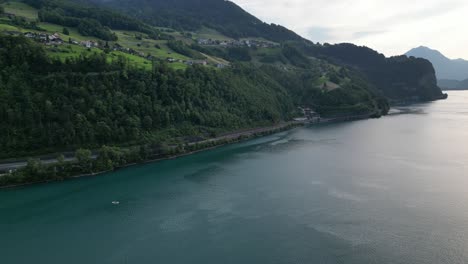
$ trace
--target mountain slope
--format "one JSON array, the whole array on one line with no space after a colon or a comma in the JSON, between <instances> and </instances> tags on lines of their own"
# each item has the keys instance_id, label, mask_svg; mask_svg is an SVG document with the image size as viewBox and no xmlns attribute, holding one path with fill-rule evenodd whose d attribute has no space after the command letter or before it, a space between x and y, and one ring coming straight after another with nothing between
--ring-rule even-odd
<instances>
[{"instance_id":1,"label":"mountain slope","mask_svg":"<svg viewBox=\"0 0 468 264\"><path fill-rule=\"evenodd\" d=\"M468 90L468 79L461 81L453 80L441 79L443 80L438 80L438 83L441 88L445 90Z\"/></svg>"},{"instance_id":2,"label":"mountain slope","mask_svg":"<svg viewBox=\"0 0 468 264\"><path fill-rule=\"evenodd\" d=\"M438 51L422 46L411 50L406 53L407 56L413 56L419 58L424 58L432 62L436 71L437 79L442 80L442 79L451 80L455 80L459 81L464 80L468 78L468 61L460 59L452 60L448 58Z\"/></svg>"},{"instance_id":3,"label":"mountain slope","mask_svg":"<svg viewBox=\"0 0 468 264\"><path fill-rule=\"evenodd\" d=\"M243 10L232 2L221 0L175 0L171 1L163 0L92 0L94 1L126 12L130 15L144 19L149 23L156 25L179 27L186 30L196 30L203 26L213 28L226 35L234 38L243 37L260 37L271 40L298 46L309 56L318 57L325 59L329 58L332 62L355 67L365 72L371 82L388 97L395 100L408 99L432 100L444 97L437 85L432 66L427 61L408 59L403 57L387 59L373 50L352 45L333 45L321 46L305 40L296 34L280 26L266 24ZM406 72L401 72L401 69L406 69Z\"/></svg>"},{"instance_id":4,"label":"mountain slope","mask_svg":"<svg viewBox=\"0 0 468 264\"><path fill-rule=\"evenodd\" d=\"M303 40L303 38L291 31L279 25L269 24L265 23L248 13L232 2L223 0L115 0L90 0L90 1L114 8L147 22L153 25L172 28L178 30L195 31L200 29L204 26L217 30L223 34L232 38L255 37L259 37L274 41L282 42L288 40Z\"/></svg>"},{"instance_id":5,"label":"mountain slope","mask_svg":"<svg viewBox=\"0 0 468 264\"><path fill-rule=\"evenodd\" d=\"M424 60L403 57L388 58L371 49L350 44L326 45L317 45L280 26L266 24L243 10L232 2L221 0L106 0L23 0L38 8L39 20L50 24L38 24L47 27L52 23L72 28L83 35L96 37L106 42L100 45L109 44L112 49L131 51L143 58L143 66L150 67L151 61L147 58L162 60L181 60L190 64L189 59L200 60L209 59L211 66L219 64L220 59L223 68L226 64L240 61L306 69L316 68L315 57L340 66L353 67L366 74L368 80L385 96L393 100L432 100L444 97L435 81L434 70L431 65ZM228 37L250 37L250 39L224 41ZM214 34L200 34L207 28L213 30ZM176 32L177 28L196 30L189 32ZM159 28L151 25L164 25L171 28ZM179 53L178 58L172 58L172 52ZM260 38L277 41L272 43L266 42ZM28 26L39 30L37 24ZM60 52L66 57L66 50ZM123 16L119 10L128 14ZM10 24L18 22L13 19ZM329 74L322 71L322 75Z\"/></svg>"},{"instance_id":6,"label":"mountain slope","mask_svg":"<svg viewBox=\"0 0 468 264\"><path fill-rule=\"evenodd\" d=\"M395 101L406 100L432 100L441 99L446 97L437 85L434 68L428 60L415 58L409 58L402 56L387 58L383 55L367 47L360 47L353 44L345 43L334 45L315 45L306 47L306 52L314 56L323 58L335 63L348 65L356 68L365 73L371 82L390 99Z\"/></svg>"}]
</instances>

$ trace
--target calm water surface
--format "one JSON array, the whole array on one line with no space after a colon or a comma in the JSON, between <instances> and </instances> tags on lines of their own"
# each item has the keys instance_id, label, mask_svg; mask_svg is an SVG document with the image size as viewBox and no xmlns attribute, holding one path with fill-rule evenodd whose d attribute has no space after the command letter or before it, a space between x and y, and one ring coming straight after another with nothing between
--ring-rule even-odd
<instances>
[{"instance_id":1,"label":"calm water surface","mask_svg":"<svg viewBox=\"0 0 468 264\"><path fill-rule=\"evenodd\" d=\"M0 264L29 263L103 263L204 263L279 263L468 263L468 92L450 92L449 100L395 109L390 116L377 120L369 120L299 129L179 159L130 168L99 177L0 191ZM112 205L113 200L121 201L119 205Z\"/></svg>"}]
</instances>

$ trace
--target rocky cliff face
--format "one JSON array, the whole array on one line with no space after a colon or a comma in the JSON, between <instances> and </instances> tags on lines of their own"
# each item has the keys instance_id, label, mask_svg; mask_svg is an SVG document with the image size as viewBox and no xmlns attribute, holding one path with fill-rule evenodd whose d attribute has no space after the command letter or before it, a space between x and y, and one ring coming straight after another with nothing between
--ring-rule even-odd
<instances>
[{"instance_id":1,"label":"rocky cliff face","mask_svg":"<svg viewBox=\"0 0 468 264\"><path fill-rule=\"evenodd\" d=\"M403 56L387 58L383 55L367 47L361 47L351 44L338 44L336 45L316 45L312 48L308 48L309 54L327 59L337 63L344 64L361 70L374 85L379 90L387 97L391 100L418 100L427 101L441 99L446 97L438 86L434 68L430 61L425 59Z\"/></svg>"},{"instance_id":2,"label":"rocky cliff face","mask_svg":"<svg viewBox=\"0 0 468 264\"><path fill-rule=\"evenodd\" d=\"M428 60L416 58L409 58L405 56L399 56L386 59L387 65L383 68L387 72L377 72L373 74L370 74L370 78L379 86L390 99L397 100L404 100L408 99L428 101L438 99L442 99L446 97L438 86L434 68Z\"/></svg>"}]
</instances>

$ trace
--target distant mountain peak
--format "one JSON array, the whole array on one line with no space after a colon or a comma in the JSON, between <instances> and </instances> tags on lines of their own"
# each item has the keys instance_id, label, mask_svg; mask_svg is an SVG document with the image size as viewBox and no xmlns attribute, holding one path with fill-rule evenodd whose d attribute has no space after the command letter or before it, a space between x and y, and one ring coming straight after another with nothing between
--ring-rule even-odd
<instances>
[{"instance_id":1,"label":"distant mountain peak","mask_svg":"<svg viewBox=\"0 0 468 264\"><path fill-rule=\"evenodd\" d=\"M468 61L461 59L452 60L447 57L437 50L424 46L420 46L409 51L404 55L410 56L427 59L432 63L436 71L437 78L440 80L442 79L455 80L464 80L468 78Z\"/></svg>"},{"instance_id":2,"label":"distant mountain peak","mask_svg":"<svg viewBox=\"0 0 468 264\"><path fill-rule=\"evenodd\" d=\"M406 53L406 55L411 56L423 58L431 60L431 58L438 57L439 59L450 60L450 59L445 56L440 52L434 49L424 46L420 46L417 48L412 49Z\"/></svg>"}]
</instances>

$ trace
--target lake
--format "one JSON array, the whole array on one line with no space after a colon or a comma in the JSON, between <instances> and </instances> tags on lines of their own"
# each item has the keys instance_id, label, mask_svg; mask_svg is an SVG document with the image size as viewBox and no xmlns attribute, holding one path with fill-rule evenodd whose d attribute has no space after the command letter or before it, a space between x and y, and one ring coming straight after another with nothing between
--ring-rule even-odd
<instances>
[{"instance_id":1,"label":"lake","mask_svg":"<svg viewBox=\"0 0 468 264\"><path fill-rule=\"evenodd\" d=\"M100 263L172 263L221 263L225 264L258 263L468 263L468 92L450 92L447 100L396 108L385 118L301 128L173 160L133 167L100 176L0 191L0 262L6 264L29 263Z\"/></svg>"}]
</instances>

